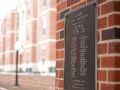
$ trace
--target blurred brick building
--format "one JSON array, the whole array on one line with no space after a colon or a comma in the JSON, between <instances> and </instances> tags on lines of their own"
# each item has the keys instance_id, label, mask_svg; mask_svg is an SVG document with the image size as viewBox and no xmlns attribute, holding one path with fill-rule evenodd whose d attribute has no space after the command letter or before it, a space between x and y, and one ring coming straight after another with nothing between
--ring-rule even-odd
<instances>
[{"instance_id":1,"label":"blurred brick building","mask_svg":"<svg viewBox=\"0 0 120 90\"><path fill-rule=\"evenodd\" d=\"M0 43L2 44L1 47L2 47L0 51L1 52L0 56L1 60L0 64L0 69L6 71L5 67L9 66L10 67L8 71L14 71L15 69L15 47L17 40L18 42L19 40L21 49L19 51L19 71L24 72L39 72L42 74L55 73L55 69L56 51L56 37L55 33L56 25L56 1L52 0L20 0L19 4L17 8L14 12L12 10L7 16L11 19L8 19L7 21L7 17L5 17L2 21L1 28L1 32L2 36L0 36ZM8 27L6 26L8 21L9 20L9 21L10 26ZM6 50L6 49L11 49L7 51ZM8 34L6 34L7 32L8 30ZM6 29L9 28L11 29ZM5 36L4 34L5 32Z\"/></svg>"},{"instance_id":2,"label":"blurred brick building","mask_svg":"<svg viewBox=\"0 0 120 90\"><path fill-rule=\"evenodd\" d=\"M56 26L56 1L54 0L38 0L38 24L37 43L38 43L37 46L38 49L37 50L38 57L37 58L39 66L38 64L39 67L40 65L39 70L43 72L43 69L47 70L46 69L48 68L44 68L48 66L51 67L51 68L49 68L49 72L52 72L56 69L52 68L52 66L53 65L55 65L56 55L55 57L56 53L56 32L55 34Z\"/></svg>"},{"instance_id":3,"label":"blurred brick building","mask_svg":"<svg viewBox=\"0 0 120 90\"><path fill-rule=\"evenodd\" d=\"M14 69L15 63L15 55L14 48L14 44L17 38L16 38L18 34L16 30L17 30L18 27L15 27L15 25L18 26L15 24L19 24L17 23L16 23L18 18L17 17L17 13L14 11L10 12L8 12L8 13L4 18L2 21L1 28L1 32L0 41L1 45L0 54L1 62L0 69L5 71L9 71L13 69Z\"/></svg>"}]
</instances>

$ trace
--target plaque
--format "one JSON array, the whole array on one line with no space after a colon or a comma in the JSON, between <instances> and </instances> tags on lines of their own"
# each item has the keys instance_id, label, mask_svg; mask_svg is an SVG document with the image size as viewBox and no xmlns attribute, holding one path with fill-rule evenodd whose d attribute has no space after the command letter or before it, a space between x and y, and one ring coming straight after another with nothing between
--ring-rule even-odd
<instances>
[{"instance_id":1,"label":"plaque","mask_svg":"<svg viewBox=\"0 0 120 90\"><path fill-rule=\"evenodd\" d=\"M67 90L95 90L96 86L96 81L95 83L96 77L96 54L96 33L96 7L95 3L93 3L89 5L72 12L67 15L66 14L65 29L65 58L64 75L64 89Z\"/></svg>"}]
</instances>

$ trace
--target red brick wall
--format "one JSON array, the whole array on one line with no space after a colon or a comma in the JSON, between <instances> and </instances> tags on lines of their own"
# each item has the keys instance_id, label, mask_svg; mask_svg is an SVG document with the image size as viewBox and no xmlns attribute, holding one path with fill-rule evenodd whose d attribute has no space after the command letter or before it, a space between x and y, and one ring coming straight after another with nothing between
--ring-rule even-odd
<instances>
[{"instance_id":1,"label":"red brick wall","mask_svg":"<svg viewBox=\"0 0 120 90\"><path fill-rule=\"evenodd\" d=\"M11 12L10 15L9 23L10 27L9 29L12 30L16 29L15 28L15 12Z\"/></svg>"},{"instance_id":2,"label":"red brick wall","mask_svg":"<svg viewBox=\"0 0 120 90\"><path fill-rule=\"evenodd\" d=\"M1 35L3 35L3 37L1 37L2 41L2 46L1 53L4 53L5 51L6 38L5 36L6 30L6 19L2 19L4 20L1 22ZM5 62L5 54L2 54L2 63L4 66Z\"/></svg>"},{"instance_id":3,"label":"red brick wall","mask_svg":"<svg viewBox=\"0 0 120 90\"><path fill-rule=\"evenodd\" d=\"M56 59L56 48L55 50L56 45L55 42L50 42L49 45L48 49L49 47L49 60L51 61L55 61Z\"/></svg>"},{"instance_id":4,"label":"red brick wall","mask_svg":"<svg viewBox=\"0 0 120 90\"><path fill-rule=\"evenodd\" d=\"M37 21L32 21L32 32L31 30L32 38L32 44L35 44L37 41Z\"/></svg>"},{"instance_id":5,"label":"red brick wall","mask_svg":"<svg viewBox=\"0 0 120 90\"><path fill-rule=\"evenodd\" d=\"M49 34L50 38L55 39L56 38L56 34L55 30L56 32L55 26L56 28L56 12L50 12L49 14L49 18L51 19L48 20L49 24ZM51 21L52 21L52 22L51 23Z\"/></svg>"},{"instance_id":6,"label":"red brick wall","mask_svg":"<svg viewBox=\"0 0 120 90\"><path fill-rule=\"evenodd\" d=\"M14 64L14 59L15 55L14 57L14 52L11 52L9 55L10 60L9 58L10 62L10 64Z\"/></svg>"},{"instance_id":7,"label":"red brick wall","mask_svg":"<svg viewBox=\"0 0 120 90\"><path fill-rule=\"evenodd\" d=\"M38 0L33 0L31 1L32 5L32 17L37 17L37 8L38 10L37 6Z\"/></svg>"},{"instance_id":8,"label":"red brick wall","mask_svg":"<svg viewBox=\"0 0 120 90\"><path fill-rule=\"evenodd\" d=\"M36 58L36 54L37 50L36 52L36 47L31 47L31 57L32 61L30 62L35 63L37 62Z\"/></svg>"},{"instance_id":9,"label":"red brick wall","mask_svg":"<svg viewBox=\"0 0 120 90\"><path fill-rule=\"evenodd\" d=\"M97 90L120 90L120 39L120 1L118 0L98 0L98 6L97 4L98 14L98 18L97 16L98 24L98 31L97 29L98 35L98 47L97 52L98 50L97 59L97 66L98 64L97 73ZM71 10L69 9L74 10L78 8L82 5L87 3L92 0L57 0L57 12L56 16L57 18L56 39L57 39L56 46L56 61L57 59L56 66L56 90L63 90L64 86L64 53L63 55L64 51L64 20L65 22L64 14L70 11Z\"/></svg>"},{"instance_id":10,"label":"red brick wall","mask_svg":"<svg viewBox=\"0 0 120 90\"><path fill-rule=\"evenodd\" d=\"M15 33L10 33L10 50L14 50L14 46L15 48L14 44L15 42L14 41L15 37Z\"/></svg>"},{"instance_id":11,"label":"red brick wall","mask_svg":"<svg viewBox=\"0 0 120 90\"><path fill-rule=\"evenodd\" d=\"M7 64L6 61L9 59L8 63L9 62L8 64L12 64L14 63L14 45L15 41L14 43L15 37L15 25L19 26L18 25L18 22L15 22L15 20L17 13L15 11L11 11L7 16L8 17L5 17L2 21L1 26L1 30L2 34L1 35L3 36L0 37L2 40L2 51L1 49L2 56L2 60L3 64ZM8 54L8 58L7 56ZM18 17L17 18L18 20Z\"/></svg>"},{"instance_id":12,"label":"red brick wall","mask_svg":"<svg viewBox=\"0 0 120 90\"><path fill-rule=\"evenodd\" d=\"M27 12L26 19L26 23L27 21L25 28L26 26L26 38L25 36L26 42L25 40L26 46L29 45L27 46L32 45L30 47L26 48L26 50L29 49L30 50L28 54L28 52L24 52L30 56L23 55L21 61L22 59L22 63L25 62L26 59L30 61L31 63L35 63L36 62L36 58L37 54L36 56L37 51L36 50L36 46L33 46L37 44L37 8L38 10L37 6L38 0L31 0L29 1L25 1L27 2L26 5L26 11L24 12Z\"/></svg>"}]
</instances>

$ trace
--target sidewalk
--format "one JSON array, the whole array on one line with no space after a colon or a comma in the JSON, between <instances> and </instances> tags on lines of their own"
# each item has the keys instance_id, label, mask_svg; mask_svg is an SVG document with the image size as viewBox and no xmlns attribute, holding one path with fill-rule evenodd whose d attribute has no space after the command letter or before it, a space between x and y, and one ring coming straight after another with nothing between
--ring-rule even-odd
<instances>
[{"instance_id":1,"label":"sidewalk","mask_svg":"<svg viewBox=\"0 0 120 90\"><path fill-rule=\"evenodd\" d=\"M55 77L41 76L26 75L20 75L19 78L19 84L20 86L19 87L15 87L15 75L11 75L1 74L0 77L0 87L10 90L55 90ZM1 88L0 90L2 90Z\"/></svg>"},{"instance_id":2,"label":"sidewalk","mask_svg":"<svg viewBox=\"0 0 120 90\"><path fill-rule=\"evenodd\" d=\"M0 90L9 90L7 89L0 87Z\"/></svg>"}]
</instances>

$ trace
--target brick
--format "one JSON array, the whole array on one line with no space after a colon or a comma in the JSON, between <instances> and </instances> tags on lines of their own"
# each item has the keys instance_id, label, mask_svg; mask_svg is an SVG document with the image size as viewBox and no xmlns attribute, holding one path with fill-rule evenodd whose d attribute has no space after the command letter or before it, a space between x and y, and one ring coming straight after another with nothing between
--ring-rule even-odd
<instances>
[{"instance_id":1,"label":"brick","mask_svg":"<svg viewBox=\"0 0 120 90\"><path fill-rule=\"evenodd\" d=\"M98 74L97 79L100 81L106 81L106 71L104 70L98 70L98 72L97 76Z\"/></svg>"},{"instance_id":2,"label":"brick","mask_svg":"<svg viewBox=\"0 0 120 90\"><path fill-rule=\"evenodd\" d=\"M97 38L99 42L101 37L100 35L100 32L98 32L98 35Z\"/></svg>"},{"instance_id":3,"label":"brick","mask_svg":"<svg viewBox=\"0 0 120 90\"><path fill-rule=\"evenodd\" d=\"M59 70L56 70L56 78L59 78Z\"/></svg>"},{"instance_id":4,"label":"brick","mask_svg":"<svg viewBox=\"0 0 120 90\"><path fill-rule=\"evenodd\" d=\"M56 61L56 67L59 68L63 68L64 66L64 61L62 60L58 60L60 61Z\"/></svg>"},{"instance_id":5,"label":"brick","mask_svg":"<svg viewBox=\"0 0 120 90\"><path fill-rule=\"evenodd\" d=\"M111 28L113 29L103 30L102 33L102 38L103 42L105 40L117 39L120 39L120 28Z\"/></svg>"},{"instance_id":6,"label":"brick","mask_svg":"<svg viewBox=\"0 0 120 90\"><path fill-rule=\"evenodd\" d=\"M81 0L67 0L67 6L70 6L80 1Z\"/></svg>"},{"instance_id":7,"label":"brick","mask_svg":"<svg viewBox=\"0 0 120 90\"><path fill-rule=\"evenodd\" d=\"M108 74L108 81L116 82L120 82L120 71L109 71Z\"/></svg>"},{"instance_id":8,"label":"brick","mask_svg":"<svg viewBox=\"0 0 120 90\"><path fill-rule=\"evenodd\" d=\"M56 54L56 59L59 59L59 51L57 49Z\"/></svg>"},{"instance_id":9,"label":"brick","mask_svg":"<svg viewBox=\"0 0 120 90\"><path fill-rule=\"evenodd\" d=\"M107 57L101 57L101 67L104 68L120 68L120 57L116 56L109 56L111 57L105 56Z\"/></svg>"},{"instance_id":10,"label":"brick","mask_svg":"<svg viewBox=\"0 0 120 90\"><path fill-rule=\"evenodd\" d=\"M64 30L60 31L60 39L63 39L64 37Z\"/></svg>"},{"instance_id":11,"label":"brick","mask_svg":"<svg viewBox=\"0 0 120 90\"><path fill-rule=\"evenodd\" d=\"M104 3L106 0L98 0L98 4Z\"/></svg>"},{"instance_id":12,"label":"brick","mask_svg":"<svg viewBox=\"0 0 120 90\"><path fill-rule=\"evenodd\" d=\"M112 2L108 2L110 3L107 3L101 6L101 15L103 15L113 11L114 9L114 3Z\"/></svg>"},{"instance_id":13,"label":"brick","mask_svg":"<svg viewBox=\"0 0 120 90\"><path fill-rule=\"evenodd\" d=\"M56 79L56 87L63 88L64 86L64 81L62 80Z\"/></svg>"},{"instance_id":14,"label":"brick","mask_svg":"<svg viewBox=\"0 0 120 90\"><path fill-rule=\"evenodd\" d=\"M57 70L56 73L56 77L59 78L63 79L64 77L64 71L62 70Z\"/></svg>"},{"instance_id":15,"label":"brick","mask_svg":"<svg viewBox=\"0 0 120 90\"><path fill-rule=\"evenodd\" d=\"M56 43L56 48L59 49L63 49L64 47L64 40L62 40L57 42Z\"/></svg>"},{"instance_id":16,"label":"brick","mask_svg":"<svg viewBox=\"0 0 120 90\"><path fill-rule=\"evenodd\" d=\"M98 82L97 85L97 90L99 90L99 86L100 87Z\"/></svg>"},{"instance_id":17,"label":"brick","mask_svg":"<svg viewBox=\"0 0 120 90\"><path fill-rule=\"evenodd\" d=\"M60 38L60 33L58 31L56 34L56 40L59 40Z\"/></svg>"},{"instance_id":18,"label":"brick","mask_svg":"<svg viewBox=\"0 0 120 90\"><path fill-rule=\"evenodd\" d=\"M31 47L31 59L32 63L35 63L36 62L36 58L37 52L36 51L36 47Z\"/></svg>"},{"instance_id":19,"label":"brick","mask_svg":"<svg viewBox=\"0 0 120 90\"><path fill-rule=\"evenodd\" d=\"M10 30L14 30L15 28L15 13L12 12L10 15L10 19L9 17L10 21L8 21L8 23Z\"/></svg>"},{"instance_id":20,"label":"brick","mask_svg":"<svg viewBox=\"0 0 120 90\"><path fill-rule=\"evenodd\" d=\"M112 1L108 2L105 0L98 0L98 4L100 4L102 5L98 6L98 16L107 14L115 11L119 11L120 9L119 7L120 5L118 2L119 1ZM105 57L101 56L103 57L98 57L97 60L97 64L98 68L119 68L120 67L119 60L120 62L120 58L116 56L110 56L112 57L103 56ZM106 89L113 90L118 90L120 89L120 85L114 84L116 85L112 84L109 84L109 80L107 84L103 84L100 82L99 84L99 81L105 81L106 83L107 77L107 71L105 70L98 70L98 77L97 90L108 90ZM116 14L114 14L112 15L103 17L98 20L98 29L104 29L108 27L108 26L119 25L120 20L118 15L117 17ZM119 34L119 30L115 28L111 29L110 31L110 29L98 31L98 43L101 39L102 41L107 40L116 39L120 39L119 36L120 36ZM119 52L119 45L120 47L119 43L118 45L114 44L107 42L109 43L106 43L98 44L98 55L105 54L107 54L109 51L109 54ZM81 0L66 0L67 2L67 8L65 10L70 8L72 10L79 9L81 5L80 4ZM64 27L61 28L56 30L60 30L59 36L60 34L60 39L64 39L63 33ZM56 87L59 87L55 90L62 90L64 86L60 87L58 82L62 82L57 80L59 80L58 78L56 81ZM64 19L65 16L64 11L65 13L64 9L61 13L60 11L61 15L61 19ZM57 66L58 64L59 68L63 68L64 66L64 64L60 65L60 67L57 61ZM91 1L92 0L85 0L87 1L82 4L84 4ZM118 79L114 79L114 78L110 81L115 81ZM58 40L57 43L59 42L58 46L59 45L60 45L60 42ZM60 48L56 48L59 49L63 49L61 48L60 47L60 46L58 47ZM60 61L62 61L61 59ZM62 76L61 78L63 78ZM59 25L58 26L59 28ZM100 66L101 64L101 67ZM59 73L58 74L59 76ZM114 74L113 75L114 77Z\"/></svg>"},{"instance_id":21,"label":"brick","mask_svg":"<svg viewBox=\"0 0 120 90\"><path fill-rule=\"evenodd\" d=\"M56 40L59 40L60 38L60 32L56 32Z\"/></svg>"},{"instance_id":22,"label":"brick","mask_svg":"<svg viewBox=\"0 0 120 90\"><path fill-rule=\"evenodd\" d=\"M14 50L14 43L13 45L15 37L14 33L10 33L10 50Z\"/></svg>"},{"instance_id":23,"label":"brick","mask_svg":"<svg viewBox=\"0 0 120 90\"><path fill-rule=\"evenodd\" d=\"M98 54L103 54L107 53L107 43L103 43L105 44L99 44L98 47Z\"/></svg>"},{"instance_id":24,"label":"brick","mask_svg":"<svg viewBox=\"0 0 120 90\"><path fill-rule=\"evenodd\" d=\"M115 11L120 11L120 1L113 1L109 2L101 6L101 15L102 15Z\"/></svg>"},{"instance_id":25,"label":"brick","mask_svg":"<svg viewBox=\"0 0 120 90\"><path fill-rule=\"evenodd\" d=\"M61 59L64 58L64 50L60 51L60 57Z\"/></svg>"},{"instance_id":26,"label":"brick","mask_svg":"<svg viewBox=\"0 0 120 90\"><path fill-rule=\"evenodd\" d=\"M57 41L56 44L56 49L59 49L59 41Z\"/></svg>"},{"instance_id":27,"label":"brick","mask_svg":"<svg viewBox=\"0 0 120 90\"><path fill-rule=\"evenodd\" d=\"M10 54L9 52L10 64L14 64L14 53L12 51Z\"/></svg>"},{"instance_id":28,"label":"brick","mask_svg":"<svg viewBox=\"0 0 120 90\"><path fill-rule=\"evenodd\" d=\"M108 18L108 25L111 26L116 25L120 25L120 14L112 14L114 15L110 15Z\"/></svg>"},{"instance_id":29,"label":"brick","mask_svg":"<svg viewBox=\"0 0 120 90\"><path fill-rule=\"evenodd\" d=\"M57 30L65 29L64 28L64 21L62 21L58 23L57 23L56 27L57 25Z\"/></svg>"},{"instance_id":30,"label":"brick","mask_svg":"<svg viewBox=\"0 0 120 90\"><path fill-rule=\"evenodd\" d=\"M57 12L59 12L65 10L67 6L67 2L65 1L62 2L58 4L57 5Z\"/></svg>"},{"instance_id":31,"label":"brick","mask_svg":"<svg viewBox=\"0 0 120 90\"><path fill-rule=\"evenodd\" d=\"M63 1L64 0L57 0L57 3L59 3Z\"/></svg>"},{"instance_id":32,"label":"brick","mask_svg":"<svg viewBox=\"0 0 120 90\"><path fill-rule=\"evenodd\" d=\"M120 42L112 42L108 44L108 52L111 53L120 53Z\"/></svg>"},{"instance_id":33,"label":"brick","mask_svg":"<svg viewBox=\"0 0 120 90\"><path fill-rule=\"evenodd\" d=\"M56 70L56 78L59 78L63 79L64 77L64 71L62 70Z\"/></svg>"},{"instance_id":34,"label":"brick","mask_svg":"<svg viewBox=\"0 0 120 90\"><path fill-rule=\"evenodd\" d=\"M120 90L120 84L101 84L101 89L99 90Z\"/></svg>"},{"instance_id":35,"label":"brick","mask_svg":"<svg viewBox=\"0 0 120 90\"><path fill-rule=\"evenodd\" d=\"M60 41L60 49L63 49L64 47L64 40Z\"/></svg>"},{"instance_id":36,"label":"brick","mask_svg":"<svg viewBox=\"0 0 120 90\"><path fill-rule=\"evenodd\" d=\"M65 71L61 70L59 72L59 78L64 78L64 72Z\"/></svg>"},{"instance_id":37,"label":"brick","mask_svg":"<svg viewBox=\"0 0 120 90\"><path fill-rule=\"evenodd\" d=\"M115 1L114 4L114 9L115 11L119 11L120 13L120 1Z\"/></svg>"},{"instance_id":38,"label":"brick","mask_svg":"<svg viewBox=\"0 0 120 90\"><path fill-rule=\"evenodd\" d=\"M80 3L76 4L71 7L71 10L75 10L81 8L79 7L86 4L86 1L84 0L82 0Z\"/></svg>"},{"instance_id":39,"label":"brick","mask_svg":"<svg viewBox=\"0 0 120 90\"><path fill-rule=\"evenodd\" d=\"M107 27L107 17L104 17L98 20L98 29L101 29Z\"/></svg>"},{"instance_id":40,"label":"brick","mask_svg":"<svg viewBox=\"0 0 120 90\"><path fill-rule=\"evenodd\" d=\"M56 16L56 21L59 21L60 19L60 13L57 13Z\"/></svg>"}]
</instances>

